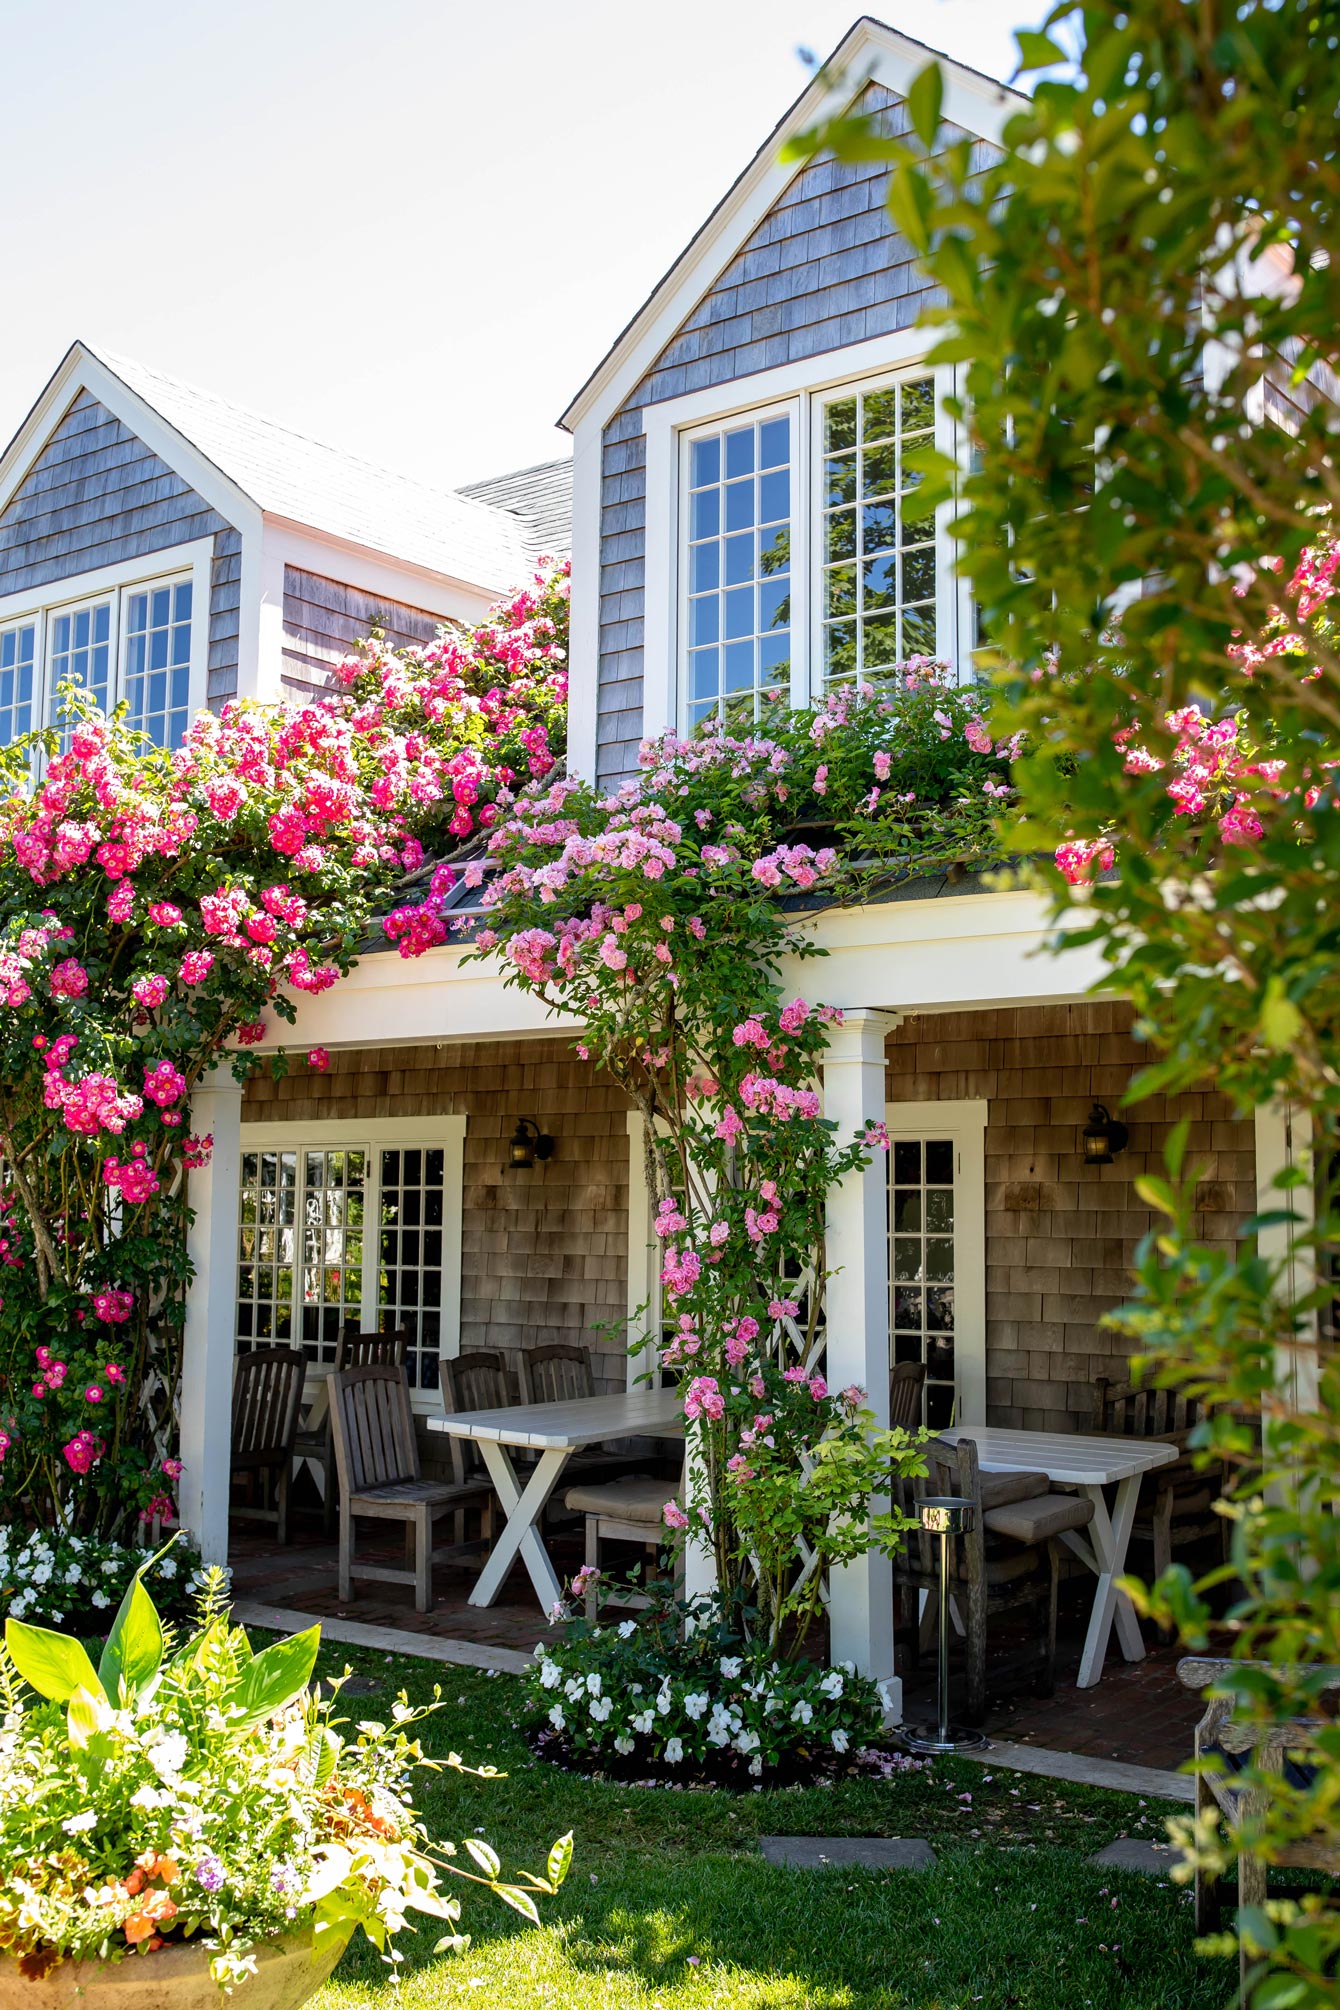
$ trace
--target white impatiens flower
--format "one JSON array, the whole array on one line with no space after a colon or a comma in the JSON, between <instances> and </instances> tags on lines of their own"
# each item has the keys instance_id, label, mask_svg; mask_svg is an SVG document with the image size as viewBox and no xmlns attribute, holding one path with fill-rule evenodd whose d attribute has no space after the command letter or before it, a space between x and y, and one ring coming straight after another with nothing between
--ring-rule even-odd
<instances>
[{"instance_id":1,"label":"white impatiens flower","mask_svg":"<svg viewBox=\"0 0 1340 2010\"><path fill-rule=\"evenodd\" d=\"M585 1694L585 1684L581 1677L571 1677L564 1685L564 1693L569 1701L576 1701Z\"/></svg>"},{"instance_id":2,"label":"white impatiens flower","mask_svg":"<svg viewBox=\"0 0 1340 2010\"><path fill-rule=\"evenodd\" d=\"M681 1763L683 1758L683 1743L678 1737L673 1737L668 1740L664 1749L663 1757L668 1764L675 1765Z\"/></svg>"},{"instance_id":3,"label":"white impatiens flower","mask_svg":"<svg viewBox=\"0 0 1340 2010\"><path fill-rule=\"evenodd\" d=\"M182 1733L165 1733L156 1739L147 1751L149 1762L161 1780L167 1781L176 1779L188 1753L188 1741Z\"/></svg>"},{"instance_id":4,"label":"white impatiens flower","mask_svg":"<svg viewBox=\"0 0 1340 2010\"><path fill-rule=\"evenodd\" d=\"M560 1665L554 1661L546 1658L541 1661L539 1669L541 1685L546 1689L552 1689L558 1686L562 1680L562 1671Z\"/></svg>"},{"instance_id":5,"label":"white impatiens flower","mask_svg":"<svg viewBox=\"0 0 1340 2010\"><path fill-rule=\"evenodd\" d=\"M835 1668L829 1670L822 1679L819 1685L821 1693L829 1699L836 1700L842 1696L844 1687L844 1678L842 1672Z\"/></svg>"},{"instance_id":6,"label":"white impatiens flower","mask_svg":"<svg viewBox=\"0 0 1340 2010\"><path fill-rule=\"evenodd\" d=\"M742 1667L742 1661L739 1657L722 1658L719 1664L720 1672L725 1679L734 1679L740 1675Z\"/></svg>"},{"instance_id":7,"label":"white impatiens flower","mask_svg":"<svg viewBox=\"0 0 1340 2010\"><path fill-rule=\"evenodd\" d=\"M150 1811L154 1811L164 1806L171 1806L174 1797L170 1791L157 1789L146 1783L137 1790L130 1798L130 1805Z\"/></svg>"},{"instance_id":8,"label":"white impatiens flower","mask_svg":"<svg viewBox=\"0 0 1340 2010\"><path fill-rule=\"evenodd\" d=\"M614 1750L622 1756L627 1756L633 1753L635 1746L634 1738L621 1734L614 1739Z\"/></svg>"},{"instance_id":9,"label":"white impatiens flower","mask_svg":"<svg viewBox=\"0 0 1340 2010\"><path fill-rule=\"evenodd\" d=\"M806 1701L802 1699L796 1703L791 1714L792 1721L802 1725L807 1725L813 1720L813 1707Z\"/></svg>"},{"instance_id":10,"label":"white impatiens flower","mask_svg":"<svg viewBox=\"0 0 1340 2010\"><path fill-rule=\"evenodd\" d=\"M668 1713L671 1707L672 1698L669 1678L665 1678L656 1698L656 1709L659 1714L663 1715Z\"/></svg>"},{"instance_id":11,"label":"white impatiens flower","mask_svg":"<svg viewBox=\"0 0 1340 2010\"><path fill-rule=\"evenodd\" d=\"M593 1671L586 1676L585 1685L587 1692L594 1697L600 1696L602 1689L602 1679L599 1673Z\"/></svg>"},{"instance_id":12,"label":"white impatiens flower","mask_svg":"<svg viewBox=\"0 0 1340 2010\"><path fill-rule=\"evenodd\" d=\"M91 1595L91 1603L93 1607L100 1610L109 1607L111 1600L107 1594L99 1590Z\"/></svg>"},{"instance_id":13,"label":"white impatiens flower","mask_svg":"<svg viewBox=\"0 0 1340 2010\"><path fill-rule=\"evenodd\" d=\"M625 1619L617 1628L618 1637L625 1640L632 1637L637 1630L637 1621L630 1619Z\"/></svg>"},{"instance_id":14,"label":"white impatiens flower","mask_svg":"<svg viewBox=\"0 0 1340 2010\"><path fill-rule=\"evenodd\" d=\"M175 1560L171 1556L163 1558L158 1567L160 1575L167 1580L176 1577L178 1567Z\"/></svg>"},{"instance_id":15,"label":"white impatiens flower","mask_svg":"<svg viewBox=\"0 0 1340 2010\"><path fill-rule=\"evenodd\" d=\"M115 1574L121 1567L119 1561L115 1559L106 1559L101 1565L102 1574L108 1575Z\"/></svg>"},{"instance_id":16,"label":"white impatiens flower","mask_svg":"<svg viewBox=\"0 0 1340 2010\"><path fill-rule=\"evenodd\" d=\"M761 1743L758 1733L751 1730L741 1730L734 1739L734 1748L742 1755L747 1756L759 1750Z\"/></svg>"},{"instance_id":17,"label":"white impatiens flower","mask_svg":"<svg viewBox=\"0 0 1340 2010\"><path fill-rule=\"evenodd\" d=\"M562 1706L556 1703L549 1712L549 1720L556 1730L561 1730L565 1728L566 1721Z\"/></svg>"},{"instance_id":18,"label":"white impatiens flower","mask_svg":"<svg viewBox=\"0 0 1340 2010\"><path fill-rule=\"evenodd\" d=\"M642 1735L650 1735L654 1719L653 1711L647 1708L629 1720L633 1731Z\"/></svg>"},{"instance_id":19,"label":"white impatiens flower","mask_svg":"<svg viewBox=\"0 0 1340 2010\"><path fill-rule=\"evenodd\" d=\"M750 1760L749 1771L751 1776L757 1778L762 1776L763 1770L763 1760L761 1754L757 1754Z\"/></svg>"},{"instance_id":20,"label":"white impatiens flower","mask_svg":"<svg viewBox=\"0 0 1340 2010\"><path fill-rule=\"evenodd\" d=\"M842 1755L847 1752L849 1745L849 1737L846 1731L840 1728L833 1731L831 1735L832 1747L837 1754Z\"/></svg>"},{"instance_id":21,"label":"white impatiens flower","mask_svg":"<svg viewBox=\"0 0 1340 2010\"><path fill-rule=\"evenodd\" d=\"M87 1809L65 1819L61 1825L64 1832L71 1836L92 1830L97 1824L97 1814L93 1809Z\"/></svg>"},{"instance_id":22,"label":"white impatiens flower","mask_svg":"<svg viewBox=\"0 0 1340 2010\"><path fill-rule=\"evenodd\" d=\"M604 1722L610 1715L613 1708L613 1700L608 1697L593 1697L589 1706L590 1715L593 1720Z\"/></svg>"},{"instance_id":23,"label":"white impatiens flower","mask_svg":"<svg viewBox=\"0 0 1340 2010\"><path fill-rule=\"evenodd\" d=\"M709 1706L710 1698L707 1692L697 1691L686 1695L683 1706L686 1715L696 1721L702 1718Z\"/></svg>"}]
</instances>

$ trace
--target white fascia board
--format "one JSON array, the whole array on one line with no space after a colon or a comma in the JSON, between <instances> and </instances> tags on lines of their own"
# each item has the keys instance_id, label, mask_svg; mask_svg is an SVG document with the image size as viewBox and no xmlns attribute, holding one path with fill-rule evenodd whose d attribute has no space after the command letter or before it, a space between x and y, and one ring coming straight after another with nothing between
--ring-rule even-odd
<instances>
[{"instance_id":1,"label":"white fascia board","mask_svg":"<svg viewBox=\"0 0 1340 2010\"><path fill-rule=\"evenodd\" d=\"M574 440L569 664L568 773L593 782L596 774L599 698L602 472L603 442L599 423L590 419L577 427Z\"/></svg>"},{"instance_id":2,"label":"white fascia board","mask_svg":"<svg viewBox=\"0 0 1340 2010\"><path fill-rule=\"evenodd\" d=\"M265 544L282 552L281 561L447 619L476 621L515 581L482 581L433 569L269 512L265 513Z\"/></svg>"},{"instance_id":3,"label":"white fascia board","mask_svg":"<svg viewBox=\"0 0 1340 2010\"><path fill-rule=\"evenodd\" d=\"M77 341L70 349L0 461L0 512L4 509L48 443L51 434L81 389L88 391L245 538L260 533L261 511L252 498L87 348Z\"/></svg>"},{"instance_id":4,"label":"white fascia board","mask_svg":"<svg viewBox=\"0 0 1340 2010\"><path fill-rule=\"evenodd\" d=\"M804 926L825 954L822 962L789 957L783 964L783 984L789 990L847 1010L862 1007L904 1012L929 1012L1085 1001L1107 971L1097 946L1064 947L1046 901L1030 890L907 900L818 914Z\"/></svg>"},{"instance_id":5,"label":"white fascia board","mask_svg":"<svg viewBox=\"0 0 1340 2010\"><path fill-rule=\"evenodd\" d=\"M581 1022L573 1016L552 1014L527 991L505 985L500 964L494 959L461 965L468 951L458 945L443 945L416 959L405 959L390 950L365 956L348 977L323 994L298 994L296 1024L269 1019L263 1050L403 1044L441 1044L461 1041L559 1035L579 1030Z\"/></svg>"},{"instance_id":6,"label":"white fascia board","mask_svg":"<svg viewBox=\"0 0 1340 2010\"><path fill-rule=\"evenodd\" d=\"M563 414L559 424L571 432L591 415L602 425L620 406L701 299L800 172L803 164L779 161L780 150L794 135L845 110L870 82L877 83L903 97L915 76L932 61L938 62L944 82L942 110L945 119L977 137L998 143L1008 117L1028 107L1029 99L866 17L858 22L770 136Z\"/></svg>"}]
</instances>

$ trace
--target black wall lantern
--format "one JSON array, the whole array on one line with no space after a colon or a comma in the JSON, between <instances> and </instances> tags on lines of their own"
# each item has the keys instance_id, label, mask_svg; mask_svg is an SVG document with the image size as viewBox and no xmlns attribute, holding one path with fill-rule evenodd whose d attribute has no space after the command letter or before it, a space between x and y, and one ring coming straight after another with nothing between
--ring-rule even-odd
<instances>
[{"instance_id":1,"label":"black wall lantern","mask_svg":"<svg viewBox=\"0 0 1340 2010\"><path fill-rule=\"evenodd\" d=\"M508 1147L508 1158L503 1171L532 1169L537 1161L545 1162L552 1156L555 1146L553 1137L542 1132L533 1118L519 1118Z\"/></svg>"},{"instance_id":2,"label":"black wall lantern","mask_svg":"<svg viewBox=\"0 0 1340 2010\"><path fill-rule=\"evenodd\" d=\"M1104 1104L1094 1103L1082 1134L1084 1160L1086 1164L1098 1166L1109 1164L1127 1147L1129 1134L1126 1125L1111 1117Z\"/></svg>"}]
</instances>

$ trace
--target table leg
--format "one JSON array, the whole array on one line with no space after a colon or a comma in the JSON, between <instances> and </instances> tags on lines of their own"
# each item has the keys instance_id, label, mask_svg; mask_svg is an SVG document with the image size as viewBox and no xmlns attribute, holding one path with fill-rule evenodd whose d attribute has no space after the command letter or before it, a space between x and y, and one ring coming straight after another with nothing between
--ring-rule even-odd
<instances>
[{"instance_id":1,"label":"table leg","mask_svg":"<svg viewBox=\"0 0 1340 2010\"><path fill-rule=\"evenodd\" d=\"M1142 1476L1136 1473L1118 1483L1114 1510L1110 1518L1101 1485L1084 1489L1095 1506L1089 1534L1099 1571L1092 1610L1077 1681L1078 1688L1094 1686L1101 1677L1110 1632L1115 1618L1119 1640L1126 1659L1133 1662L1144 1658L1145 1651L1136 1616L1127 1598L1116 1589L1116 1579L1123 1574Z\"/></svg>"},{"instance_id":2,"label":"table leg","mask_svg":"<svg viewBox=\"0 0 1340 2010\"><path fill-rule=\"evenodd\" d=\"M561 1600L561 1588L536 1524L570 1454L565 1447L545 1450L522 1491L507 1446L492 1440L476 1440L507 1519L495 1540L489 1559L467 1601L474 1606L491 1606L500 1591L519 1552L522 1556L540 1602L546 1614Z\"/></svg>"}]
</instances>

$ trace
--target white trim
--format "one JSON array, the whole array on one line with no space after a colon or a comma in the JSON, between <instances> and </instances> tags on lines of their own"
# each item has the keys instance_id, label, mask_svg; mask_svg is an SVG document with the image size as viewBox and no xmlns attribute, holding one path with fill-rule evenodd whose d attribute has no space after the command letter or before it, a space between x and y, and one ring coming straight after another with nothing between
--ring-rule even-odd
<instances>
[{"instance_id":1,"label":"white trim","mask_svg":"<svg viewBox=\"0 0 1340 2010\"><path fill-rule=\"evenodd\" d=\"M1315 1220L1314 1154L1310 1136L1298 1134L1311 1124L1304 1112L1274 1101L1254 1108L1255 1180L1257 1210L1263 1213L1292 1212L1298 1219L1265 1227L1257 1237L1259 1254L1268 1261L1282 1265L1278 1294L1289 1305L1308 1295L1315 1287L1315 1253L1310 1246L1298 1248L1298 1238L1310 1234ZM1315 1411L1321 1395L1315 1311L1305 1317L1294 1346L1277 1349L1276 1372L1278 1388L1291 1408L1306 1412ZM1278 1174L1299 1167L1309 1176L1299 1185L1282 1189L1273 1184Z\"/></svg>"},{"instance_id":2,"label":"white trim","mask_svg":"<svg viewBox=\"0 0 1340 2010\"><path fill-rule=\"evenodd\" d=\"M646 1167L645 1124L640 1110L626 1111L628 1150L628 1205L626 1318L627 1388L632 1391L643 1376L658 1369L659 1349L645 1349L634 1355L633 1348L643 1337L647 1324L656 1331L659 1316L660 1284L653 1228L653 1216Z\"/></svg>"},{"instance_id":3,"label":"white trim","mask_svg":"<svg viewBox=\"0 0 1340 2010\"><path fill-rule=\"evenodd\" d=\"M986 1099L886 1103L885 1120L890 1139L940 1137L951 1139L956 1147L954 1231L955 1347L956 1424L986 1424L986 1259L984 1133L990 1108Z\"/></svg>"},{"instance_id":4,"label":"white trim","mask_svg":"<svg viewBox=\"0 0 1340 2010\"><path fill-rule=\"evenodd\" d=\"M802 167L778 159L785 140L849 106L869 82L877 82L901 97L928 62L937 61L944 81L944 118L981 138L998 141L1007 117L1028 107L1028 99L867 17L855 23L821 71L804 90L562 415L560 424L571 431L593 414L603 422L619 407L755 228L761 223Z\"/></svg>"},{"instance_id":5,"label":"white trim","mask_svg":"<svg viewBox=\"0 0 1340 2010\"><path fill-rule=\"evenodd\" d=\"M7 627L33 618L38 623L34 715L38 726L50 724L51 689L50 680L51 624L55 617L106 599L111 605L109 644L109 711L126 697L125 656L126 649L125 600L127 593L190 579L192 586L191 636L186 723L207 703L208 663L214 540L211 535L49 582L46 586L0 596L0 626Z\"/></svg>"},{"instance_id":6,"label":"white trim","mask_svg":"<svg viewBox=\"0 0 1340 2010\"><path fill-rule=\"evenodd\" d=\"M379 1232L380 1168L377 1156L382 1148L424 1146L442 1148L444 1156L443 1246L439 1357L450 1359L459 1357L461 1322L464 1161L467 1116L455 1113L411 1118L290 1120L241 1124L240 1155L259 1150L333 1149L369 1146L373 1157L365 1189L365 1234ZM363 1292L360 1319L363 1331L377 1331L380 1317L378 1298L379 1250L370 1255L364 1247ZM415 1410L436 1415L439 1405L437 1390L414 1389L410 1394ZM236 1332L236 1253L229 1285L230 1315ZM321 1381L324 1372L319 1366L307 1375L309 1384ZM291 1344L302 1345L298 1335Z\"/></svg>"},{"instance_id":7,"label":"white trim","mask_svg":"<svg viewBox=\"0 0 1340 2010\"><path fill-rule=\"evenodd\" d=\"M594 782L597 769L600 653L600 604L602 589L602 508L603 444L600 427L583 427L574 439L572 544L570 588L569 697L567 770L570 775Z\"/></svg>"},{"instance_id":8,"label":"white trim","mask_svg":"<svg viewBox=\"0 0 1340 2010\"><path fill-rule=\"evenodd\" d=\"M938 339L934 331L915 327L885 334L648 405L643 411L643 426L649 440L652 432L667 427L677 429L732 418L756 406L771 404L804 393L828 392L856 379L910 367L923 359Z\"/></svg>"},{"instance_id":9,"label":"white trim","mask_svg":"<svg viewBox=\"0 0 1340 2010\"><path fill-rule=\"evenodd\" d=\"M267 512L264 519L265 544L278 543L287 563L445 620L476 620L517 582L513 579L472 580L455 573L435 570L381 549ZM517 564L524 571L528 561L521 555Z\"/></svg>"},{"instance_id":10,"label":"white trim","mask_svg":"<svg viewBox=\"0 0 1340 2010\"><path fill-rule=\"evenodd\" d=\"M646 455L644 541L645 561L641 738L654 739L673 728L678 715L676 601L679 501L677 429L670 415L658 407L649 412L645 438Z\"/></svg>"}]
</instances>

